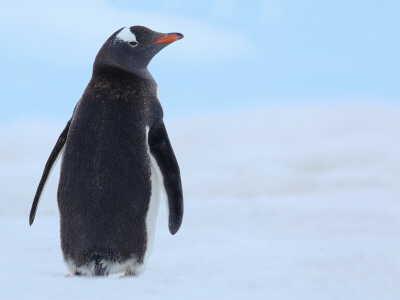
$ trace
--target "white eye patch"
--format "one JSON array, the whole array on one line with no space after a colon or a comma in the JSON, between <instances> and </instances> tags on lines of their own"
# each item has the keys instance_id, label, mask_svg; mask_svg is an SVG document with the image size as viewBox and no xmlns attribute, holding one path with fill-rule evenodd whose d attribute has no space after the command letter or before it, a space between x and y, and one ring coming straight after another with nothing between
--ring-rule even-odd
<instances>
[{"instance_id":1,"label":"white eye patch","mask_svg":"<svg viewBox=\"0 0 400 300\"><path fill-rule=\"evenodd\" d=\"M135 34L133 34L129 28L130 27L125 27L117 34L116 38L117 38L125 42L127 42L131 45L134 46L138 44L137 40L136 42L136 38Z\"/></svg>"}]
</instances>

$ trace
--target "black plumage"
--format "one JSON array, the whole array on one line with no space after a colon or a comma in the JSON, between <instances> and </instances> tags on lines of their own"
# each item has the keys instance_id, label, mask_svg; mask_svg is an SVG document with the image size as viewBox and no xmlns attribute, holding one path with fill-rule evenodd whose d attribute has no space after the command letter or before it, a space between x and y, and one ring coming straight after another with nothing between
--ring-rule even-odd
<instances>
[{"instance_id":1,"label":"black plumage","mask_svg":"<svg viewBox=\"0 0 400 300\"><path fill-rule=\"evenodd\" d=\"M148 231L146 220L152 194L150 153L154 158L162 175L160 179L168 198L170 233L175 234L181 225L183 213L183 199L179 167L171 146L163 121L163 111L157 95L157 84L146 68L152 57L168 44L183 37L180 33L162 34L141 26L120 29L112 35L101 48L95 60L92 77L82 97L76 106L73 115L56 144L47 163L35 197L30 216L30 224L32 224L41 192L58 154L64 149L57 197L60 212L61 232L61 245L65 261L73 274L107 275L114 270L121 271L117 266L124 266L126 274L133 274L145 263L145 255L148 250Z\"/></svg>"}]
</instances>

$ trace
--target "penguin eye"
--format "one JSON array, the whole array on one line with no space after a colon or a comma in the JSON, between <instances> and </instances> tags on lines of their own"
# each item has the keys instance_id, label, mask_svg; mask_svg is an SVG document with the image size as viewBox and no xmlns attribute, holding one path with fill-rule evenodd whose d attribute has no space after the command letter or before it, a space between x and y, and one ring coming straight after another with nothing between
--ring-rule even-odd
<instances>
[{"instance_id":1,"label":"penguin eye","mask_svg":"<svg viewBox=\"0 0 400 300\"><path fill-rule=\"evenodd\" d=\"M132 41L128 43L130 44L128 45L132 45L130 46L134 47L138 45L138 42L136 41Z\"/></svg>"}]
</instances>

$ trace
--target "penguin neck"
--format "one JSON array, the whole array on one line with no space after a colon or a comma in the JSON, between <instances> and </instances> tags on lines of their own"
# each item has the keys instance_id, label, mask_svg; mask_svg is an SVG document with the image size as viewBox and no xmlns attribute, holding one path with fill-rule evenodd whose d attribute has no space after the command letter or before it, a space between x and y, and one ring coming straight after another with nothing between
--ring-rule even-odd
<instances>
[{"instance_id":1,"label":"penguin neck","mask_svg":"<svg viewBox=\"0 0 400 300\"><path fill-rule=\"evenodd\" d=\"M107 80L112 78L113 81L117 79L125 80L126 79L131 80L148 82L155 83L155 81L153 77L147 68L142 69L133 71L129 71L115 67L105 67L103 68L94 68L92 78Z\"/></svg>"},{"instance_id":2,"label":"penguin neck","mask_svg":"<svg viewBox=\"0 0 400 300\"><path fill-rule=\"evenodd\" d=\"M94 72L91 79L89 84L87 90L90 93L94 91L103 95L107 95L111 97L120 97L125 98L128 100L126 92L130 91L132 92L136 91L149 90L155 90L157 85L153 78L143 78L142 76L138 76L129 72L113 69L108 68L97 72ZM115 93L115 91L120 91L120 93Z\"/></svg>"}]
</instances>

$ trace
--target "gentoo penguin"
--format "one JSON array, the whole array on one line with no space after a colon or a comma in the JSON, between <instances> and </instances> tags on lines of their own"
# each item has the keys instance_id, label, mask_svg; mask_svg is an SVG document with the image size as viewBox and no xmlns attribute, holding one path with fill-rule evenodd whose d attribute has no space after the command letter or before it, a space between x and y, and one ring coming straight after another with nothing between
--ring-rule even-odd
<instances>
[{"instance_id":1,"label":"gentoo penguin","mask_svg":"<svg viewBox=\"0 0 400 300\"><path fill-rule=\"evenodd\" d=\"M183 197L179 167L169 140L163 120L163 112L158 96L157 85L147 67L152 58L167 45L182 38L180 33L159 33L142 26L123 27L115 33L103 44L94 61L92 78L75 108L72 117L61 134L46 164L32 205L29 222L33 223L40 196L50 172L58 157L63 152L57 197L60 214L61 246L65 262L70 272L76 275L98 276L123 272L127 275L136 275L141 273L150 254L153 242L160 190L164 193L167 203L170 233L175 234L180 228L183 216Z\"/></svg>"}]
</instances>

